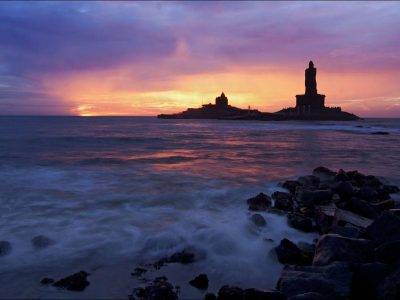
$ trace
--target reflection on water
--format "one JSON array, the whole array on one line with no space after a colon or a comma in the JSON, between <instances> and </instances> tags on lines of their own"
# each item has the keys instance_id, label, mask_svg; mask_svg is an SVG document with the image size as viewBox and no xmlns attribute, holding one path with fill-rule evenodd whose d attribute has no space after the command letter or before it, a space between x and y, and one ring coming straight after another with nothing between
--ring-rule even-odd
<instances>
[{"instance_id":1,"label":"reflection on water","mask_svg":"<svg viewBox=\"0 0 400 300\"><path fill-rule=\"evenodd\" d=\"M261 191L269 193L275 189L278 181L307 173L317 166L322 165L332 168L358 169L363 172L383 175L395 183L400 184L400 120L369 120L357 122L298 122L239 122L196 120L159 120L152 118L137 118L1 117L0 125L0 238L12 242L13 253L1 259L0 283L9 281L11 275L38 268L37 277L45 276L43 269L56 271L61 265L72 270L84 268L91 270L120 262L133 268L139 261L149 261L191 245L207 254L206 259L195 265L193 272L207 272L215 284L239 283L243 286L273 287L280 266L267 253L283 237L299 240L311 240L312 236L302 234L286 226L285 217L266 214L267 228L256 231L250 224L245 199ZM43 234L55 240L55 245L39 252L32 249L30 242L32 236ZM33 289L37 281L35 276L31 282L25 280L25 287L31 294L41 296ZM375 131L388 131L390 135L371 135ZM117 295L126 296L125 291L113 290ZM272 238L275 242L267 243L264 238ZM3 295L19 295L9 291ZM248 275L243 279L243 271Z\"/></svg>"}]
</instances>

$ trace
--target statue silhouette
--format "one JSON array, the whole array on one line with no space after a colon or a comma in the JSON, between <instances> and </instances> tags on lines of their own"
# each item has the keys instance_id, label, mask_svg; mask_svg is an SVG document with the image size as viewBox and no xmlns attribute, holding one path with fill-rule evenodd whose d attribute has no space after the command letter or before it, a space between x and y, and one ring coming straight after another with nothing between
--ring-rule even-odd
<instances>
[{"instance_id":1,"label":"statue silhouette","mask_svg":"<svg viewBox=\"0 0 400 300\"><path fill-rule=\"evenodd\" d=\"M308 67L305 71L305 94L308 95L313 95L317 94L316 72L316 69L312 61L310 61L309 64L309 69Z\"/></svg>"}]
</instances>

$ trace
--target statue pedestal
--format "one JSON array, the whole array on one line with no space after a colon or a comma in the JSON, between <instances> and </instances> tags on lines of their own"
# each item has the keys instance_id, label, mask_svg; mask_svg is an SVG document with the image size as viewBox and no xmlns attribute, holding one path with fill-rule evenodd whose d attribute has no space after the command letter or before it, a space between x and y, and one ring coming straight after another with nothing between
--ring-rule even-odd
<instances>
[{"instance_id":1,"label":"statue pedestal","mask_svg":"<svg viewBox=\"0 0 400 300\"><path fill-rule=\"evenodd\" d=\"M296 108L299 112L304 113L309 113L316 110L320 110L325 108L325 95L319 94L304 94L302 95L296 95Z\"/></svg>"}]
</instances>

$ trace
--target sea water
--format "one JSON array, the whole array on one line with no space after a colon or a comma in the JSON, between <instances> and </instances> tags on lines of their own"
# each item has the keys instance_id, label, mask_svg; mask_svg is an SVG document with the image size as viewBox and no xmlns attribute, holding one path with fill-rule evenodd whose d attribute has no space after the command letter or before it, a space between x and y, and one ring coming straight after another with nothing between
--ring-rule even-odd
<instances>
[{"instance_id":1,"label":"sea water","mask_svg":"<svg viewBox=\"0 0 400 300\"><path fill-rule=\"evenodd\" d=\"M251 223L245 200L261 192L270 194L279 188L277 184L284 180L311 173L313 168L321 165L334 169L358 170L362 172L384 176L391 183L400 184L400 119L369 119L353 122L278 122L195 120L162 120L146 117L0 117L0 239L12 243L11 254L0 257L0 297L83 298L125 298L134 288L143 284L129 274L135 267L152 262L188 247L195 248L201 259L190 265L171 265L146 273L148 279L166 274L172 284L181 286L182 298L201 298L203 294L188 284L189 280L200 273L206 273L210 280L210 290L215 292L223 283L245 287L274 288L282 267L270 251L285 237L295 241L312 241L316 235L302 233L287 226L285 216L263 213L268 225L258 229ZM60 278L83 269L91 274L88 278L91 284L84 292L74 293L40 285L41 277ZM36 235L44 235L55 241L54 245L39 250L32 247L31 240ZM372 134L381 131L388 135Z\"/></svg>"}]
</instances>

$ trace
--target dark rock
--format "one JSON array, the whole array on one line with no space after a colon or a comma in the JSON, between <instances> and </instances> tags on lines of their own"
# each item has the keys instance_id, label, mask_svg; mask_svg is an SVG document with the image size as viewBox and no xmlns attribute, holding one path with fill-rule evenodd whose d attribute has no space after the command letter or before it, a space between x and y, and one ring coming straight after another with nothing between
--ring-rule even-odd
<instances>
[{"instance_id":1,"label":"dark rock","mask_svg":"<svg viewBox=\"0 0 400 300\"><path fill-rule=\"evenodd\" d=\"M312 219L305 217L299 214L289 214L288 217L288 223L290 226L294 228L305 232L309 232L313 231L313 224Z\"/></svg>"},{"instance_id":2,"label":"dark rock","mask_svg":"<svg viewBox=\"0 0 400 300\"><path fill-rule=\"evenodd\" d=\"M218 300L243 300L243 298L244 290L238 287L226 285L224 286L222 286L218 292Z\"/></svg>"},{"instance_id":3,"label":"dark rock","mask_svg":"<svg viewBox=\"0 0 400 300\"><path fill-rule=\"evenodd\" d=\"M291 180L287 180L289 181L285 181L282 185L282 187L288 190L291 194L295 194L297 187L301 186L301 184L297 181Z\"/></svg>"},{"instance_id":4,"label":"dark rock","mask_svg":"<svg viewBox=\"0 0 400 300\"><path fill-rule=\"evenodd\" d=\"M252 289L247 289L243 291L243 300L286 300L286 298L281 292L277 291L267 291L250 288Z\"/></svg>"},{"instance_id":5,"label":"dark rock","mask_svg":"<svg viewBox=\"0 0 400 300\"><path fill-rule=\"evenodd\" d=\"M391 269L388 265L376 262L361 265L355 272L353 278L352 299L377 299L377 291L379 284L381 284L386 276L388 276L391 271Z\"/></svg>"},{"instance_id":6,"label":"dark rock","mask_svg":"<svg viewBox=\"0 0 400 300\"><path fill-rule=\"evenodd\" d=\"M372 201L377 200L378 196L378 195L377 191L373 188L368 186L365 186L361 188L360 189L357 193L357 197L368 201Z\"/></svg>"},{"instance_id":7,"label":"dark rock","mask_svg":"<svg viewBox=\"0 0 400 300\"><path fill-rule=\"evenodd\" d=\"M319 238L316 246L316 250L313 262L313 265L319 266L326 265L336 261L340 261L352 263L362 263L369 262L372 257L372 246L370 241L362 239L355 239L343 237L339 235L335 234L325 234Z\"/></svg>"},{"instance_id":8,"label":"dark rock","mask_svg":"<svg viewBox=\"0 0 400 300\"><path fill-rule=\"evenodd\" d=\"M336 174L336 172L329 169L325 167L321 166L316 168L313 171L313 175L317 177L321 180L329 180L334 178Z\"/></svg>"},{"instance_id":9,"label":"dark rock","mask_svg":"<svg viewBox=\"0 0 400 300\"><path fill-rule=\"evenodd\" d=\"M257 226L261 227L266 226L266 221L265 219L262 215L258 214L253 214L251 217L251 221Z\"/></svg>"},{"instance_id":10,"label":"dark rock","mask_svg":"<svg viewBox=\"0 0 400 300\"><path fill-rule=\"evenodd\" d=\"M347 204L347 209L361 216L372 219L375 219L378 215L379 214L377 209L369 203L356 197L352 197L350 201Z\"/></svg>"},{"instance_id":11,"label":"dark rock","mask_svg":"<svg viewBox=\"0 0 400 300\"><path fill-rule=\"evenodd\" d=\"M279 246L275 247L275 251L279 262L283 264L302 265L307 265L311 264L312 260L312 256L311 258L305 253L295 244L289 240L285 238L286 239L282 239Z\"/></svg>"},{"instance_id":12,"label":"dark rock","mask_svg":"<svg viewBox=\"0 0 400 300\"><path fill-rule=\"evenodd\" d=\"M301 294L288 298L288 300L324 300L326 299L325 296L322 295L318 293L312 292L307 292L309 293L305 293Z\"/></svg>"},{"instance_id":13,"label":"dark rock","mask_svg":"<svg viewBox=\"0 0 400 300\"><path fill-rule=\"evenodd\" d=\"M390 193L385 190L381 187L380 186L377 190L376 188L377 194L377 199L380 201L384 200L388 200L391 199Z\"/></svg>"},{"instance_id":14,"label":"dark rock","mask_svg":"<svg viewBox=\"0 0 400 300\"><path fill-rule=\"evenodd\" d=\"M187 249L183 249L185 250L175 253L168 258L167 258L165 262L170 263L177 263L186 264L193 263L195 260L195 253Z\"/></svg>"},{"instance_id":15,"label":"dark rock","mask_svg":"<svg viewBox=\"0 0 400 300\"><path fill-rule=\"evenodd\" d=\"M289 298L298 295L306 293L317 293L323 295L325 299L333 299L342 298L346 299L350 296L352 277L352 273L347 263L339 262L335 262L330 265L321 267L313 266L285 266L285 267L277 284L277 288L285 295Z\"/></svg>"},{"instance_id":16,"label":"dark rock","mask_svg":"<svg viewBox=\"0 0 400 300\"><path fill-rule=\"evenodd\" d=\"M320 179L316 176L312 175L307 175L309 176L303 176L299 177L297 181L304 187L311 187L318 188L318 187L320 183Z\"/></svg>"},{"instance_id":17,"label":"dark rock","mask_svg":"<svg viewBox=\"0 0 400 300\"><path fill-rule=\"evenodd\" d=\"M371 205L375 210L380 211L388 210L393 209L395 208L395 204L394 200L387 200L376 203L372 203Z\"/></svg>"},{"instance_id":18,"label":"dark rock","mask_svg":"<svg viewBox=\"0 0 400 300\"><path fill-rule=\"evenodd\" d=\"M80 271L80 272L74 274L66 277L57 281L53 284L54 286L66 289L72 291L82 291L91 283L87 281L87 276L91 275L90 274L84 271Z\"/></svg>"},{"instance_id":19,"label":"dark rock","mask_svg":"<svg viewBox=\"0 0 400 300\"><path fill-rule=\"evenodd\" d=\"M371 239L378 245L387 242L398 240L400 239L400 217L396 216L389 212L383 212L371 225L366 228L365 233L365 238Z\"/></svg>"},{"instance_id":20,"label":"dark rock","mask_svg":"<svg viewBox=\"0 0 400 300\"><path fill-rule=\"evenodd\" d=\"M400 240L394 240L396 241L392 241L385 243L384 243L377 247L374 251L375 255L375 259L380 262L382 262L390 264L395 264L399 262L400 262Z\"/></svg>"},{"instance_id":21,"label":"dark rock","mask_svg":"<svg viewBox=\"0 0 400 300\"><path fill-rule=\"evenodd\" d=\"M0 241L0 257L2 256L9 255L7 254L11 253L12 247L10 242L6 241Z\"/></svg>"},{"instance_id":22,"label":"dark rock","mask_svg":"<svg viewBox=\"0 0 400 300\"><path fill-rule=\"evenodd\" d=\"M40 281L41 284L46 285L54 283L54 279L46 277L44 278Z\"/></svg>"},{"instance_id":23,"label":"dark rock","mask_svg":"<svg viewBox=\"0 0 400 300\"><path fill-rule=\"evenodd\" d=\"M340 169L336 175L334 179L334 180L338 182L341 181L349 181L350 179L350 177L344 170Z\"/></svg>"},{"instance_id":24,"label":"dark rock","mask_svg":"<svg viewBox=\"0 0 400 300\"><path fill-rule=\"evenodd\" d=\"M343 237L352 238L359 238L360 236L360 230L358 227L346 225L347 226L334 226L330 232L330 233L335 234L337 234Z\"/></svg>"},{"instance_id":25,"label":"dark rock","mask_svg":"<svg viewBox=\"0 0 400 300\"><path fill-rule=\"evenodd\" d=\"M32 238L31 242L33 247L36 249L42 249L52 245L56 243L51 239L43 235L39 235Z\"/></svg>"},{"instance_id":26,"label":"dark rock","mask_svg":"<svg viewBox=\"0 0 400 300\"><path fill-rule=\"evenodd\" d=\"M400 191L399 187L398 187L394 185L384 185L383 184L382 189L385 191L390 194L395 193L396 193L400 192Z\"/></svg>"},{"instance_id":27,"label":"dark rock","mask_svg":"<svg viewBox=\"0 0 400 300\"><path fill-rule=\"evenodd\" d=\"M134 289L134 293L139 299L154 300L177 300L179 295L174 291L174 287L169 283L167 278L163 276L164 277L158 277L154 279L152 283L144 288L138 288Z\"/></svg>"},{"instance_id":28,"label":"dark rock","mask_svg":"<svg viewBox=\"0 0 400 300\"><path fill-rule=\"evenodd\" d=\"M347 181L338 181L340 182L335 182L331 187L332 191L340 196L340 199L348 199L354 195L354 189L351 183Z\"/></svg>"},{"instance_id":29,"label":"dark rock","mask_svg":"<svg viewBox=\"0 0 400 300\"><path fill-rule=\"evenodd\" d=\"M139 277L141 276L147 272L147 269L141 268L142 267L138 267L133 270L135 271L130 274L133 276Z\"/></svg>"},{"instance_id":30,"label":"dark rock","mask_svg":"<svg viewBox=\"0 0 400 300\"><path fill-rule=\"evenodd\" d=\"M308 252L313 254L315 252L316 246L315 244L304 242L298 242L297 245L300 250L304 252Z\"/></svg>"},{"instance_id":31,"label":"dark rock","mask_svg":"<svg viewBox=\"0 0 400 300\"><path fill-rule=\"evenodd\" d=\"M261 193L256 196L247 200L247 204L249 205L249 210L262 211L268 210L266 209L270 207L271 207L271 198L263 193Z\"/></svg>"},{"instance_id":32,"label":"dark rock","mask_svg":"<svg viewBox=\"0 0 400 300\"><path fill-rule=\"evenodd\" d=\"M211 293L207 293L205 296L204 300L217 300L217 298L215 294Z\"/></svg>"},{"instance_id":33,"label":"dark rock","mask_svg":"<svg viewBox=\"0 0 400 300\"><path fill-rule=\"evenodd\" d=\"M201 274L197 276L189 282L190 284L191 285L199 289L203 289L204 290L208 288L208 284L209 282L208 278L206 274Z\"/></svg>"},{"instance_id":34,"label":"dark rock","mask_svg":"<svg viewBox=\"0 0 400 300\"><path fill-rule=\"evenodd\" d=\"M375 176L371 175L367 175L365 178L365 185L373 188L376 189L382 186L384 184Z\"/></svg>"},{"instance_id":35,"label":"dark rock","mask_svg":"<svg viewBox=\"0 0 400 300\"><path fill-rule=\"evenodd\" d=\"M396 300L400 299L400 267L397 267L396 271L391 274L391 275L387 276L379 287L378 290L378 297L379 299L392 300Z\"/></svg>"},{"instance_id":36,"label":"dark rock","mask_svg":"<svg viewBox=\"0 0 400 300\"><path fill-rule=\"evenodd\" d=\"M280 210L289 211L293 209L293 197L291 194L284 192L277 191L272 194L272 198L273 198L275 202L274 205L275 208Z\"/></svg>"},{"instance_id":37,"label":"dark rock","mask_svg":"<svg viewBox=\"0 0 400 300\"><path fill-rule=\"evenodd\" d=\"M333 194L330 190L312 190L314 191L306 190L302 190L297 193L296 194L296 200L303 205L307 207L313 207L313 206L331 202Z\"/></svg>"}]
</instances>

